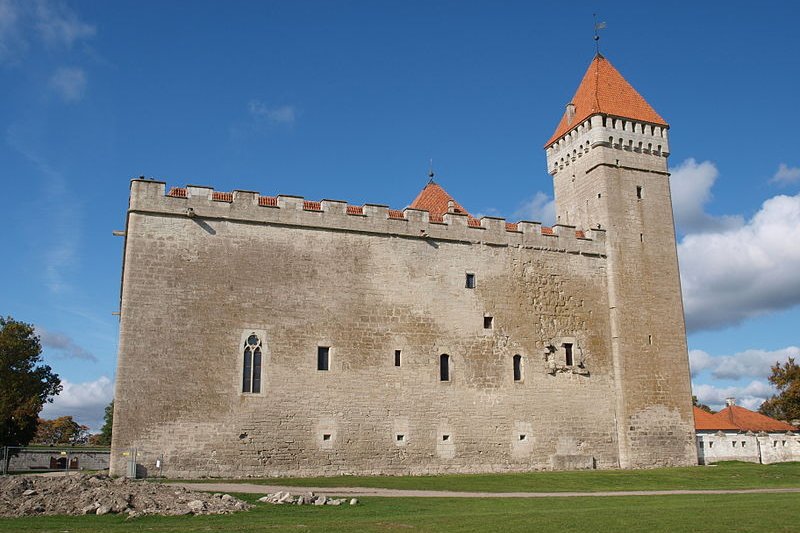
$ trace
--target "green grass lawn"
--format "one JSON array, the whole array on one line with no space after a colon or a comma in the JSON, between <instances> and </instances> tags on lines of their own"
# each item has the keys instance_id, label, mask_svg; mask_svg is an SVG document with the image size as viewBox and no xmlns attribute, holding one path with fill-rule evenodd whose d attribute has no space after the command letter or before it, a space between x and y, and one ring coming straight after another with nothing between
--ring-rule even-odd
<instances>
[{"instance_id":1,"label":"green grass lawn","mask_svg":"<svg viewBox=\"0 0 800 533\"><path fill-rule=\"evenodd\" d=\"M339 531L380 532L392 531L503 532L600 532L635 531L660 532L797 532L800 528L800 494L748 494L733 495L543 498L539 499L501 498L476 499L466 498L364 498L359 506L324 507L259 504L251 511L222 516L148 517L127 521L121 516L40 517L0 520L0 532L89 532L288 531L321 532ZM254 495L241 495L245 500L254 501Z\"/></svg>"},{"instance_id":2,"label":"green grass lawn","mask_svg":"<svg viewBox=\"0 0 800 533\"><path fill-rule=\"evenodd\" d=\"M763 465L735 462L729 462L707 467L665 468L646 470L622 470L518 473L508 474L446 475L434 476L350 476L307 478L283 478L236 480L230 480L236 482L293 486L336 487L354 487L465 491L506 492L552 492L692 489L704 490L717 489L800 487L800 462ZM221 480L199 480L199 482L216 482Z\"/></svg>"}]
</instances>

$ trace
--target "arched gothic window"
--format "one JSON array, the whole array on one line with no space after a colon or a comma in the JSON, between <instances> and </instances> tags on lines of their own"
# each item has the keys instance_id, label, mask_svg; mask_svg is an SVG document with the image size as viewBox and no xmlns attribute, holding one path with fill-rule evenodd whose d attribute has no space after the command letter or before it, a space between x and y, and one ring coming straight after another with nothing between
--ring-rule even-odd
<instances>
[{"instance_id":1,"label":"arched gothic window","mask_svg":"<svg viewBox=\"0 0 800 533\"><path fill-rule=\"evenodd\" d=\"M261 393L262 342L257 335L251 334L246 340L243 347L243 365L242 392L249 393Z\"/></svg>"}]
</instances>

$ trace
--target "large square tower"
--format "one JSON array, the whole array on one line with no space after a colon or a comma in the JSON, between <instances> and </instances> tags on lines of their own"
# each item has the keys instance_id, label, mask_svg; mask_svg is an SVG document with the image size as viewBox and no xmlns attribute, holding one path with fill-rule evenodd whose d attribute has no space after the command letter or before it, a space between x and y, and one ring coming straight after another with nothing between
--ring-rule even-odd
<instances>
[{"instance_id":1,"label":"large square tower","mask_svg":"<svg viewBox=\"0 0 800 533\"><path fill-rule=\"evenodd\" d=\"M557 222L583 229L605 229L607 238L607 274L611 352L616 381L617 426L621 467L642 467L667 464L694 464L696 457L693 436L690 378L667 161L669 150L666 122L599 52L593 60L554 134L546 145L548 168L554 179Z\"/></svg>"}]
</instances>

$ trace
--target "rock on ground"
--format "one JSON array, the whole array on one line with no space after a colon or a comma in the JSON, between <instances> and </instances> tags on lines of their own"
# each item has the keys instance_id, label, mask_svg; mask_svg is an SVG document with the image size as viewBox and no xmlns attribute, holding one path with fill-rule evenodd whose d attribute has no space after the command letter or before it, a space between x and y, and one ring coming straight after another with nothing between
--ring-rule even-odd
<instances>
[{"instance_id":1,"label":"rock on ground","mask_svg":"<svg viewBox=\"0 0 800 533\"><path fill-rule=\"evenodd\" d=\"M0 517L10 517L32 515L67 515L123 513L131 517L154 514L164 515L217 514L229 513L249 509L252 505L226 494L211 494L148 482L119 478L113 479L105 475L75 475L48 477L42 476L12 476L0 478Z\"/></svg>"}]
</instances>

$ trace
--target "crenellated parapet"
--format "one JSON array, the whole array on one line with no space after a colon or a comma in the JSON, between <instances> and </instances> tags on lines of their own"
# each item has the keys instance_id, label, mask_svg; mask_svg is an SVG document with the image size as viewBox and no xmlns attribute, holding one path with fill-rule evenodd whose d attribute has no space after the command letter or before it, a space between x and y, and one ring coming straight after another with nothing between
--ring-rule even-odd
<instances>
[{"instance_id":1,"label":"crenellated parapet","mask_svg":"<svg viewBox=\"0 0 800 533\"><path fill-rule=\"evenodd\" d=\"M209 187L191 186L167 190L164 182L145 179L133 179L131 183L131 191L129 212L192 218L200 220L226 220L250 223L385 235L408 238L477 243L489 245L530 248L586 255L605 256L605 230L576 231L575 226L559 225L547 227L538 222L522 221L511 223L502 218L494 217L473 218L464 213L447 213L441 216L431 216L428 211L409 208L397 210L378 204L351 205L344 201L334 200L309 201L301 197L288 195L264 196L252 191L218 192Z\"/></svg>"},{"instance_id":2,"label":"crenellated parapet","mask_svg":"<svg viewBox=\"0 0 800 533\"><path fill-rule=\"evenodd\" d=\"M548 171L553 175L567 168L594 148L599 147L611 148L622 153L641 154L658 158L665 158L669 156L668 127L627 119L597 114L586 119L549 146L546 150Z\"/></svg>"}]
</instances>

